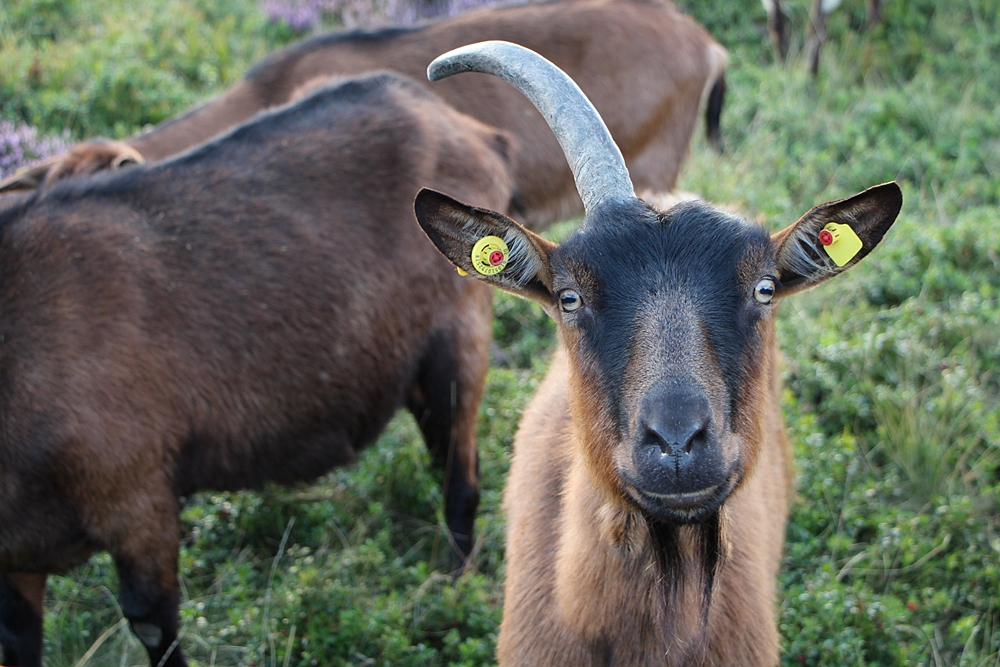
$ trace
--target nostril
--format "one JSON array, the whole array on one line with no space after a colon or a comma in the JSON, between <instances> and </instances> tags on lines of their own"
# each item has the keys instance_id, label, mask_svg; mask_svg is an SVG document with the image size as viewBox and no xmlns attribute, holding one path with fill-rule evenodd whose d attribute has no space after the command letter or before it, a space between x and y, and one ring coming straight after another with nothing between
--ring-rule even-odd
<instances>
[{"instance_id":1,"label":"nostril","mask_svg":"<svg viewBox=\"0 0 1000 667\"><path fill-rule=\"evenodd\" d=\"M683 449L685 453L689 453L696 447L703 447L706 443L708 439L708 425L706 420L706 422L697 427L686 440Z\"/></svg>"},{"instance_id":2,"label":"nostril","mask_svg":"<svg viewBox=\"0 0 1000 667\"><path fill-rule=\"evenodd\" d=\"M704 419L692 424L677 425L673 428L657 424L643 423L642 445L646 447L656 447L664 455L679 457L689 454L694 450L705 446L709 440L709 419Z\"/></svg>"},{"instance_id":3,"label":"nostril","mask_svg":"<svg viewBox=\"0 0 1000 667\"><path fill-rule=\"evenodd\" d=\"M644 425L643 445L647 447L657 447L664 456L668 454L679 457L680 453L675 445L680 443L672 443L669 438L656 428L648 425Z\"/></svg>"}]
</instances>

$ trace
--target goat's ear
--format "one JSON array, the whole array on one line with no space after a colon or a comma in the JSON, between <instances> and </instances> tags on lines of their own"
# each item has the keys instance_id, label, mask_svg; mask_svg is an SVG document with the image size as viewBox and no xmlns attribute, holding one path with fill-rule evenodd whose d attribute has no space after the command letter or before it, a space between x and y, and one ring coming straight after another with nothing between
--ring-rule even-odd
<instances>
[{"instance_id":1,"label":"goat's ear","mask_svg":"<svg viewBox=\"0 0 1000 667\"><path fill-rule=\"evenodd\" d=\"M37 165L27 168L0 182L0 192L46 188L50 187L59 181L72 176L87 175L110 170L115 170L135 164L142 164L146 161L138 151L123 142L97 138L75 145L68 153L51 158Z\"/></svg>"},{"instance_id":2,"label":"goat's ear","mask_svg":"<svg viewBox=\"0 0 1000 667\"><path fill-rule=\"evenodd\" d=\"M19 171L0 182L0 193L24 190L32 190L36 189L44 182L49 171L60 158L57 157L32 167L26 168Z\"/></svg>"},{"instance_id":3,"label":"goat's ear","mask_svg":"<svg viewBox=\"0 0 1000 667\"><path fill-rule=\"evenodd\" d=\"M496 287L539 302L549 311L553 305L552 280L549 257L557 246L499 213L466 205L436 191L424 188L415 199L415 213L420 225L433 244L463 273Z\"/></svg>"},{"instance_id":4,"label":"goat's ear","mask_svg":"<svg viewBox=\"0 0 1000 667\"><path fill-rule=\"evenodd\" d=\"M776 296L783 296L809 288L839 274L853 266L873 250L896 219L902 204L901 190L894 181L870 188L854 196L815 207L792 225L771 236L777 247L777 260L780 282Z\"/></svg>"}]
</instances>

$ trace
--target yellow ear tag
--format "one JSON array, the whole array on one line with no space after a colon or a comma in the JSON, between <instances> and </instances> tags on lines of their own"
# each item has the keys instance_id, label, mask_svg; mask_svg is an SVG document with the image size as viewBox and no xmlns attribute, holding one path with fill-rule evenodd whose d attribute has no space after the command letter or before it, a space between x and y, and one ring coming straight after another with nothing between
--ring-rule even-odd
<instances>
[{"instance_id":1,"label":"yellow ear tag","mask_svg":"<svg viewBox=\"0 0 1000 667\"><path fill-rule=\"evenodd\" d=\"M466 271L460 267L456 267L458 275L463 276L467 276L469 275L467 271Z\"/></svg>"},{"instance_id":2,"label":"yellow ear tag","mask_svg":"<svg viewBox=\"0 0 1000 667\"><path fill-rule=\"evenodd\" d=\"M509 255L508 247L502 238L495 236L486 236L477 241L473 248L471 255L471 260L474 268L482 275L491 276L500 272L507 266Z\"/></svg>"},{"instance_id":3,"label":"yellow ear tag","mask_svg":"<svg viewBox=\"0 0 1000 667\"><path fill-rule=\"evenodd\" d=\"M863 242L849 225L830 222L819 233L820 242L826 252L838 267L842 267L852 260L863 247Z\"/></svg>"}]
</instances>

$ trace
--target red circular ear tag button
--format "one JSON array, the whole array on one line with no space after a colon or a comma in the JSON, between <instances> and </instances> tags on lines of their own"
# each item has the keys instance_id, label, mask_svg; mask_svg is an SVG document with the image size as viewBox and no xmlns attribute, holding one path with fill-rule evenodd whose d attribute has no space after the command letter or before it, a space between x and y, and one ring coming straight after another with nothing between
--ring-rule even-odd
<instances>
[{"instance_id":1,"label":"red circular ear tag button","mask_svg":"<svg viewBox=\"0 0 1000 667\"><path fill-rule=\"evenodd\" d=\"M470 259L475 270L482 275L489 276L495 275L502 271L508 264L510 253L508 246L502 238L490 235L479 239L473 247Z\"/></svg>"},{"instance_id":2,"label":"red circular ear tag button","mask_svg":"<svg viewBox=\"0 0 1000 667\"><path fill-rule=\"evenodd\" d=\"M825 230L820 231L819 236L820 243L825 246L831 245L834 241L834 236L829 230L823 229Z\"/></svg>"}]
</instances>

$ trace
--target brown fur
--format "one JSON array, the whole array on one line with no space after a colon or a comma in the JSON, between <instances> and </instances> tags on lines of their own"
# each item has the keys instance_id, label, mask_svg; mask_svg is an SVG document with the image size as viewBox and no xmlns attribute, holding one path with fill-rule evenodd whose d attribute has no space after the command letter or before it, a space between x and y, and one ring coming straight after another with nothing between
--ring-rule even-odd
<instances>
[{"instance_id":1,"label":"brown fur","mask_svg":"<svg viewBox=\"0 0 1000 667\"><path fill-rule=\"evenodd\" d=\"M503 503L508 517L507 577L504 614L498 651L500 665L574 664L583 667L602 665L777 665L778 639L774 621L775 580L778 572L790 489L790 454L778 407L780 380L774 361L764 373L771 390L761 406L764 447L753 472L725 504L725 567L720 568L712 592L708 621L703 631L697 585L678 591L680 602L671 609L663 605L664 583L659 579L647 522L617 490L610 497L597 488L615 484L609 467L596 471L585 462L588 440L582 433L590 423L593 407L574 407L575 397L587 396L574 381L572 353L561 347L538 394L526 411L514 444L514 455ZM693 528L680 529L680 550L684 553L683 576L699 578L695 547L697 536ZM650 650L654 646L666 647L663 657ZM600 439L588 444L608 451ZM551 529L559 525L555 540Z\"/></svg>"},{"instance_id":2,"label":"brown fur","mask_svg":"<svg viewBox=\"0 0 1000 667\"><path fill-rule=\"evenodd\" d=\"M474 421L485 377L490 331L490 290L460 277L424 240L411 212L414 193L426 182L503 208L511 189L506 135L462 115L402 76L381 74L324 89L179 158L87 179L72 179L0 211L0 377L0 639L9 655L32 656L34 648L4 637L28 606L38 610L45 574L74 566L99 549L111 552L122 580L123 608L141 637L176 632L178 497L203 489L236 489L314 479L333 466L352 462L360 449L372 442L399 407L409 407L423 430L436 465L446 470L446 515L470 529L479 495ZM165 662L170 667L184 664L177 652ZM149 651L156 665L165 646Z\"/></svg>"},{"instance_id":3,"label":"brown fur","mask_svg":"<svg viewBox=\"0 0 1000 667\"><path fill-rule=\"evenodd\" d=\"M209 138L267 108L288 102L299 87L316 78L390 68L424 82L455 108L515 136L521 148L515 174L516 191L510 207L528 227L540 228L583 210L558 142L529 102L502 81L483 75L456 78L434 84L426 83L426 67L434 57L450 49L479 40L500 39L522 44L544 55L572 76L600 111L626 159L637 191L673 190L696 125L699 106L722 75L727 53L700 27L664 0L564 0L520 7L482 10L419 28L374 33L343 33L317 37L279 51L252 68L244 80L207 104L125 142L151 161L163 159ZM60 170L60 176L73 173L69 168Z\"/></svg>"}]
</instances>

